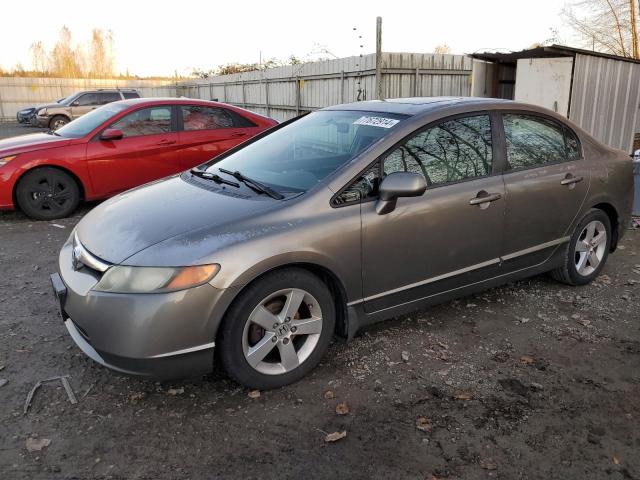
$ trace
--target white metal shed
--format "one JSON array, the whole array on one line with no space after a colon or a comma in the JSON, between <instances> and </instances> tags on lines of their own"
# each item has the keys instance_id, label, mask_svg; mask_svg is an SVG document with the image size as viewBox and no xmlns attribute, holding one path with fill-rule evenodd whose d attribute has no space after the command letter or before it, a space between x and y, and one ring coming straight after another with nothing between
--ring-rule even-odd
<instances>
[{"instance_id":1,"label":"white metal shed","mask_svg":"<svg viewBox=\"0 0 640 480\"><path fill-rule=\"evenodd\" d=\"M473 54L472 96L490 97L512 99L542 106L563 114L604 143L630 153L640 120L638 113L640 105L640 61L622 57L557 45L508 53L494 53L490 52Z\"/></svg>"}]
</instances>

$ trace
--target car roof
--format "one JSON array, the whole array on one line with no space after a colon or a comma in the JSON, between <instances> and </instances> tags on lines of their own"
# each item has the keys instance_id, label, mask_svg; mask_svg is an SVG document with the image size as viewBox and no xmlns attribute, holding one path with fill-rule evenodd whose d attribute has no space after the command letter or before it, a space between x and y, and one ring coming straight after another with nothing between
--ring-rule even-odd
<instances>
[{"instance_id":1,"label":"car roof","mask_svg":"<svg viewBox=\"0 0 640 480\"><path fill-rule=\"evenodd\" d=\"M175 104L173 105L191 105L198 104L210 106L222 106L235 109L240 109L232 105L206 100L181 97L180 98L172 97L144 97L142 98L137 98L121 100L114 103L131 106L138 105Z\"/></svg>"},{"instance_id":2,"label":"car roof","mask_svg":"<svg viewBox=\"0 0 640 480\"><path fill-rule=\"evenodd\" d=\"M506 103L516 103L509 100L505 100L492 98L474 97L443 97L415 97L378 100L356 102L328 107L321 110L341 110L364 111L412 115L420 114L449 107L469 105L467 106L478 106L482 105L488 108L498 105L503 105Z\"/></svg>"}]
</instances>

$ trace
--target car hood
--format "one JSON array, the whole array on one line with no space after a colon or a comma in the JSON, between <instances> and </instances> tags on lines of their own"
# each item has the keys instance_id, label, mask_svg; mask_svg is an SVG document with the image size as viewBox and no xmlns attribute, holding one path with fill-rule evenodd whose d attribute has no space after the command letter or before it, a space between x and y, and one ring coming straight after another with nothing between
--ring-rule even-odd
<instances>
[{"instance_id":1,"label":"car hood","mask_svg":"<svg viewBox=\"0 0 640 480\"><path fill-rule=\"evenodd\" d=\"M38 105L34 107L36 110L44 108L54 108L63 107L67 106L59 103L55 103L56 102L53 103Z\"/></svg>"},{"instance_id":2,"label":"car hood","mask_svg":"<svg viewBox=\"0 0 640 480\"><path fill-rule=\"evenodd\" d=\"M138 252L167 239L212 225L223 226L230 223L235 223L269 209L276 208L282 202L263 196L256 196L250 193L246 195L232 187L224 190L212 185L210 189L195 185L184 180L178 175L167 179L145 185L116 196L96 207L79 222L76 230L80 241L89 252L107 262L117 264L126 263L127 259Z\"/></svg>"},{"instance_id":3,"label":"car hood","mask_svg":"<svg viewBox=\"0 0 640 480\"><path fill-rule=\"evenodd\" d=\"M34 133L0 140L0 156L3 156L11 154L23 153L30 151L37 150L54 146L63 146L72 141L71 139L43 133Z\"/></svg>"}]
</instances>

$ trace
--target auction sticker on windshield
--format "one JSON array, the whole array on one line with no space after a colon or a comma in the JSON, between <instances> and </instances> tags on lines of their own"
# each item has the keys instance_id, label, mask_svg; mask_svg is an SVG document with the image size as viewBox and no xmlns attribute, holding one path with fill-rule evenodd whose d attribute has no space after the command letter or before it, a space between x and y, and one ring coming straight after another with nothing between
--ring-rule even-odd
<instances>
[{"instance_id":1,"label":"auction sticker on windshield","mask_svg":"<svg viewBox=\"0 0 640 480\"><path fill-rule=\"evenodd\" d=\"M390 128L397 124L400 120L390 118L369 116L363 116L354 122L354 125L363 125L379 127L384 128Z\"/></svg>"}]
</instances>

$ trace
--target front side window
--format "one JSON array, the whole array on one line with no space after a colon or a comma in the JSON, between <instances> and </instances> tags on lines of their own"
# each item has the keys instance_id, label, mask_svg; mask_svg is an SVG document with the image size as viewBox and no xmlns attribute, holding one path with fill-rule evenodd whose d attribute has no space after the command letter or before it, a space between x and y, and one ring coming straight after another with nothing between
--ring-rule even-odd
<instances>
[{"instance_id":1,"label":"front side window","mask_svg":"<svg viewBox=\"0 0 640 480\"><path fill-rule=\"evenodd\" d=\"M380 164L378 160L374 164L369 167L354 181L347 187L340 192L334 199L333 204L337 206L363 201L377 196L380 179Z\"/></svg>"},{"instance_id":2,"label":"front side window","mask_svg":"<svg viewBox=\"0 0 640 480\"><path fill-rule=\"evenodd\" d=\"M424 176L429 187L442 184L461 181L467 179L487 176L491 174L493 156L492 149L491 123L489 115L483 114L448 120L426 129L413 136L394 150L384 159L383 172L385 176L394 172L414 172Z\"/></svg>"},{"instance_id":3,"label":"front side window","mask_svg":"<svg viewBox=\"0 0 640 480\"><path fill-rule=\"evenodd\" d=\"M137 110L119 120L110 127L112 128L122 130L124 137L131 137L166 133L171 131L171 107L165 106L160 107L154 107Z\"/></svg>"},{"instance_id":4,"label":"front side window","mask_svg":"<svg viewBox=\"0 0 640 480\"><path fill-rule=\"evenodd\" d=\"M307 115L274 131L268 135L219 160L213 160L205 165L209 171L217 173L217 167L240 172L247 176L271 186L277 190L298 192L307 190L321 182L331 174L348 163L371 145L389 134L407 116L403 115L377 112L320 110Z\"/></svg>"},{"instance_id":5,"label":"front side window","mask_svg":"<svg viewBox=\"0 0 640 480\"><path fill-rule=\"evenodd\" d=\"M522 114L503 114L503 120L506 143L507 159L510 169L531 168L541 166L545 164L563 161L567 160L567 150L565 146L565 130L561 124L546 118ZM579 146L575 143L574 150Z\"/></svg>"},{"instance_id":6,"label":"front side window","mask_svg":"<svg viewBox=\"0 0 640 480\"><path fill-rule=\"evenodd\" d=\"M87 106L94 105L98 104L98 101L97 94L93 93L88 93L80 96L74 103L78 106Z\"/></svg>"}]
</instances>

